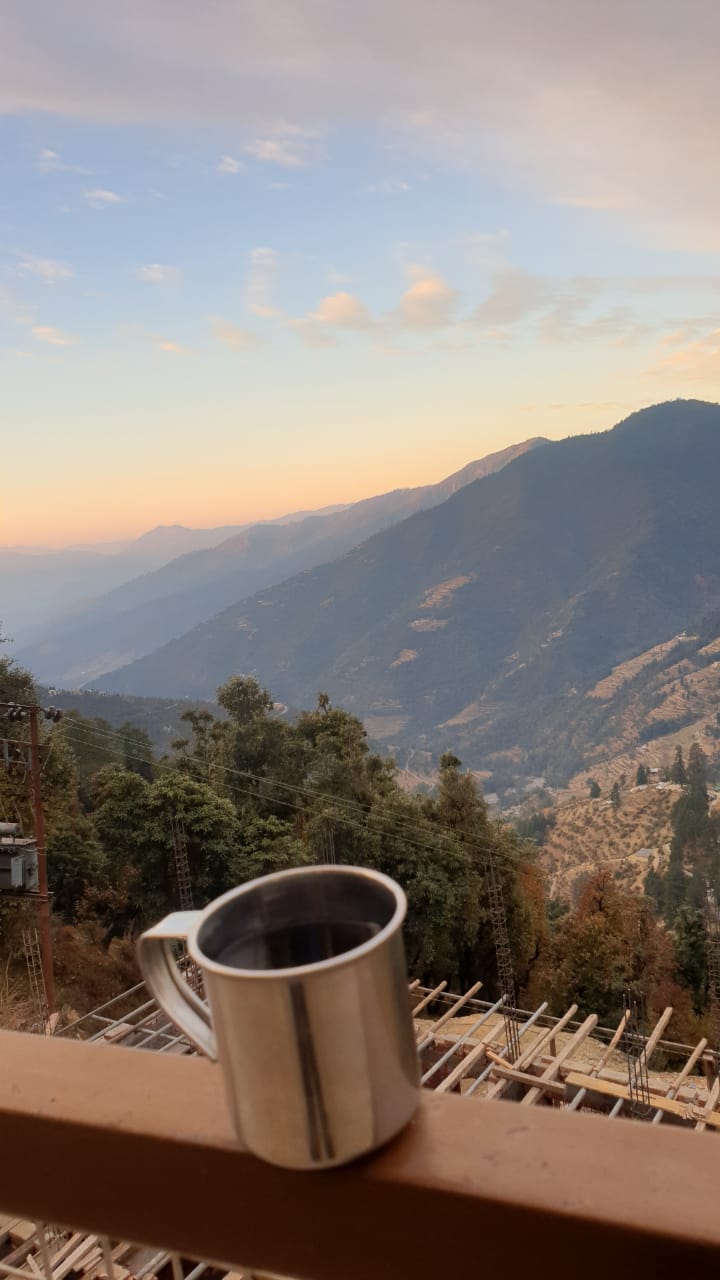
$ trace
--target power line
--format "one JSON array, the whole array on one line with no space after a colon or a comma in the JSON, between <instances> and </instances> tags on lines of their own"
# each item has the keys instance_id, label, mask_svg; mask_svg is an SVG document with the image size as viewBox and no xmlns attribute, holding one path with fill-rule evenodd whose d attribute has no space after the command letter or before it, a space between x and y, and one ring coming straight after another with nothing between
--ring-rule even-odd
<instances>
[{"instance_id":1,"label":"power line","mask_svg":"<svg viewBox=\"0 0 720 1280\"><path fill-rule=\"evenodd\" d=\"M260 775L215 762L212 768L230 776L243 778L264 785L280 788L315 801L324 799L337 810L344 807L372 822L382 821L391 824L399 830L405 828L413 832L421 830L416 821L396 815L386 817L372 814L371 805L304 787L267 775ZM70 718L64 720L64 730L73 729L137 747L137 742L114 731L103 730L91 725L79 725ZM490 849L485 845L458 835L456 831L442 823L432 822L433 828L455 840L459 838L464 847L473 850L485 858L492 855ZM168 768L173 772L177 771L175 764L132 754L126 751L125 757L158 768ZM265 797L273 802L303 811L302 806L294 805L277 797ZM256 798L263 798L254 791L248 789L243 793ZM428 850L436 848L436 841L424 846ZM99 748L101 744L86 740L84 745L93 745ZM344 820L351 822L352 818L343 814Z\"/></svg>"},{"instance_id":2,"label":"power line","mask_svg":"<svg viewBox=\"0 0 720 1280\"><path fill-rule=\"evenodd\" d=\"M506 908L493 847L467 840L443 824L432 824L439 835L459 840L462 846L479 853L485 875L490 907L490 921L499 980L503 998L505 1026L510 1060L515 1061L518 1047L515 1011L517 1002ZM224 774L253 781L257 784L283 788L293 794L313 801L324 800L335 808L341 820L364 834L368 833L387 838L388 832L382 825L394 827L400 834L406 846L414 847L426 853L436 851L438 843L430 838L430 843L411 838L407 828L416 835L421 831L419 824L389 815L373 815L370 809L357 802L287 783L277 779L217 764L216 768ZM99 744L81 733L83 729L102 738L137 746L134 740L115 732L70 722L69 727L76 732L80 731L80 740L97 748ZM137 756L125 749L125 758L177 773L177 764ZM289 809L305 814L307 809L296 802L273 796L266 798ZM257 791L225 783L229 791L259 799ZM336 857L332 839L332 861Z\"/></svg>"},{"instance_id":3,"label":"power line","mask_svg":"<svg viewBox=\"0 0 720 1280\"><path fill-rule=\"evenodd\" d=\"M358 831L387 837L388 832L377 825L378 821L393 824L394 818L374 818L370 815L366 816L366 822L364 826L356 819L347 815L341 815L344 822ZM159 769L165 769L170 776L182 776L176 766L169 762L149 760L145 757L136 756L126 752L125 758L139 763L150 764ZM400 831L405 843L424 852L433 852L437 850L437 842L424 843L411 839L404 831ZM273 796L272 802L307 816L307 808L293 801ZM244 788L235 783L225 784L231 793L245 795L257 800L257 793L249 788ZM81 736L80 741L84 745L97 746L92 741ZM439 826L438 831L454 834L449 829ZM313 797L315 793L307 791L308 796ZM73 733L77 733L77 729L73 726ZM415 831L422 830L416 826Z\"/></svg>"}]
</instances>

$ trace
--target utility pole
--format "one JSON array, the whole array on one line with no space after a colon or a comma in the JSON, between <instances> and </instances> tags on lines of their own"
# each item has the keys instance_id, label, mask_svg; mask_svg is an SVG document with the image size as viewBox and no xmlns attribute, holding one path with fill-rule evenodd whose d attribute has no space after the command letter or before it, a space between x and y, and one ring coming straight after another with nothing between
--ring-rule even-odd
<instances>
[{"instance_id":1,"label":"utility pole","mask_svg":"<svg viewBox=\"0 0 720 1280\"><path fill-rule=\"evenodd\" d=\"M39 720L40 713L55 723L62 718L62 712L54 707L43 709L38 706L10 702L0 704L0 713L12 722L29 719L30 735L29 759L34 820L34 836L37 849L38 871L38 918L43 981L49 1015L54 1012L55 1002L51 929L44 816L42 800Z\"/></svg>"},{"instance_id":2,"label":"utility pole","mask_svg":"<svg viewBox=\"0 0 720 1280\"><path fill-rule=\"evenodd\" d=\"M42 965L48 1009L51 1015L55 1009L54 980L46 847L45 840L45 829L41 787L39 727L38 722L39 708L32 705L29 709L30 719L31 753L31 770L34 817L34 830L38 859L38 885L39 893L38 912Z\"/></svg>"}]
</instances>

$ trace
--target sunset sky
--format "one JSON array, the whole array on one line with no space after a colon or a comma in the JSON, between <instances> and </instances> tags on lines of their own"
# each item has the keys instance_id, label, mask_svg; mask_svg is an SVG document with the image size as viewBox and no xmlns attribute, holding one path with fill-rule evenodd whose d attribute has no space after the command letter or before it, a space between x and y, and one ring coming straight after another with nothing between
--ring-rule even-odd
<instances>
[{"instance_id":1,"label":"sunset sky","mask_svg":"<svg viewBox=\"0 0 720 1280\"><path fill-rule=\"evenodd\" d=\"M55 544L131 536L159 523L234 524L438 479L474 458L532 435L560 436L607 427L637 407L676 396L720 399L720 180L717 78L720 8L713 0L503 0L383 0L211 0L123 0L0 0L0 358L4 461L0 500L0 544Z\"/></svg>"}]
</instances>

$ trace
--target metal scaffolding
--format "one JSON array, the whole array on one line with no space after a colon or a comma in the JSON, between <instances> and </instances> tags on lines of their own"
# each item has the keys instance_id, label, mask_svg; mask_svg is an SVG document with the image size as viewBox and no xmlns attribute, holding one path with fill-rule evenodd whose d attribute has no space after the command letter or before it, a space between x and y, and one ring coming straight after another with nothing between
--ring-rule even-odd
<instances>
[{"instance_id":1,"label":"metal scaffolding","mask_svg":"<svg viewBox=\"0 0 720 1280\"><path fill-rule=\"evenodd\" d=\"M187 840L183 820L181 815L171 819L174 859L179 909L182 911L194 909L194 904L187 849Z\"/></svg>"},{"instance_id":2,"label":"metal scaffolding","mask_svg":"<svg viewBox=\"0 0 720 1280\"><path fill-rule=\"evenodd\" d=\"M493 853L489 849L486 854L485 865L486 881L488 892L492 930L496 955L500 991L503 1001L503 1011L508 1059L514 1063L519 1055L519 1042L516 1012L517 1005L513 964L507 922L505 903Z\"/></svg>"},{"instance_id":3,"label":"metal scaffolding","mask_svg":"<svg viewBox=\"0 0 720 1280\"><path fill-rule=\"evenodd\" d=\"M35 927L22 930L23 946L27 969L29 986L33 1005L39 1025L44 1030L50 1016L44 977L39 935Z\"/></svg>"},{"instance_id":4,"label":"metal scaffolding","mask_svg":"<svg viewBox=\"0 0 720 1280\"><path fill-rule=\"evenodd\" d=\"M720 916L716 895L710 883L706 881L705 902L705 912L707 943L708 993L710 1016L710 1046L715 1056L716 1070L720 1062Z\"/></svg>"}]
</instances>

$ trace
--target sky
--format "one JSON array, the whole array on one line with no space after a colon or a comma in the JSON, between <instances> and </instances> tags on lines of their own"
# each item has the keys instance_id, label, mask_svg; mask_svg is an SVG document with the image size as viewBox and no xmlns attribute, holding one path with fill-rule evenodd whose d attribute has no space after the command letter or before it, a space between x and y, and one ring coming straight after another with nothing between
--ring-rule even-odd
<instances>
[{"instance_id":1,"label":"sky","mask_svg":"<svg viewBox=\"0 0 720 1280\"><path fill-rule=\"evenodd\" d=\"M206 526L242 523L440 479L471 460L533 435L559 437L606 428L643 405L680 396L720 399L720 182L717 78L720 8L713 0L494 0L363 0L128 0L116 5L80 0L0 0L0 365L4 463L0 488L0 544L53 545L131 537L162 522Z\"/></svg>"}]
</instances>

